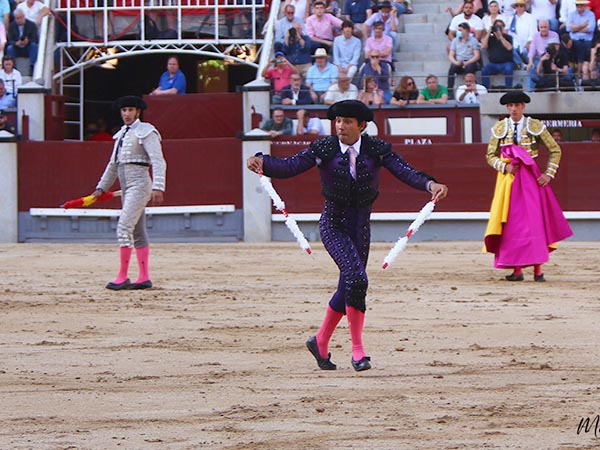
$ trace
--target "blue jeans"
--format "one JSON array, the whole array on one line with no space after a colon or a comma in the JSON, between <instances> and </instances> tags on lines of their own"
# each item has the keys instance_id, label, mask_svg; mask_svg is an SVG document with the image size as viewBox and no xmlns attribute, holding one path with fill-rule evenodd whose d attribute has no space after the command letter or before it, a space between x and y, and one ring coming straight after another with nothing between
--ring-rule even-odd
<instances>
[{"instance_id":1,"label":"blue jeans","mask_svg":"<svg viewBox=\"0 0 600 450\"><path fill-rule=\"evenodd\" d=\"M533 59L533 66L531 70L529 70L528 75L528 87L529 92L533 92L536 86L537 81L539 80L539 76L537 73L537 67L539 62L539 58L537 57Z\"/></svg>"},{"instance_id":2,"label":"blue jeans","mask_svg":"<svg viewBox=\"0 0 600 450\"><path fill-rule=\"evenodd\" d=\"M518 48L513 46L513 63L518 66L521 65L526 65L528 62L528 57L527 50Z\"/></svg>"},{"instance_id":3,"label":"blue jeans","mask_svg":"<svg viewBox=\"0 0 600 450\"><path fill-rule=\"evenodd\" d=\"M500 63L496 63L490 62L483 67L482 72L482 82L484 86L488 89L490 88L490 75L501 74L505 74L505 87L512 87L513 81L513 63L511 60L510 62Z\"/></svg>"},{"instance_id":4,"label":"blue jeans","mask_svg":"<svg viewBox=\"0 0 600 450\"><path fill-rule=\"evenodd\" d=\"M31 66L35 65L37 59L38 51L38 44L34 42L30 42L27 46L23 47L19 47L12 45L7 45L6 53L16 59L18 57L29 57Z\"/></svg>"},{"instance_id":5,"label":"blue jeans","mask_svg":"<svg viewBox=\"0 0 600 450\"><path fill-rule=\"evenodd\" d=\"M404 3L402 2L392 2L392 7L395 6L397 7L397 11L398 15L403 14L406 12L406 7Z\"/></svg>"}]
</instances>

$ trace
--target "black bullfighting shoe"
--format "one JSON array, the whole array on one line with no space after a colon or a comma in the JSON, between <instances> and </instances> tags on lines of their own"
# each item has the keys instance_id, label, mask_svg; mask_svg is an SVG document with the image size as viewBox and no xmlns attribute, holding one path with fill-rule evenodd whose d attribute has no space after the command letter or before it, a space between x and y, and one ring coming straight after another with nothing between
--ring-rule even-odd
<instances>
[{"instance_id":1,"label":"black bullfighting shoe","mask_svg":"<svg viewBox=\"0 0 600 450\"><path fill-rule=\"evenodd\" d=\"M336 370L337 366L330 360L331 356L330 352L327 359L321 357L319 351L317 343L316 336L312 336L306 341L306 345L308 349L316 360L319 368L323 370Z\"/></svg>"},{"instance_id":2,"label":"black bullfighting shoe","mask_svg":"<svg viewBox=\"0 0 600 450\"><path fill-rule=\"evenodd\" d=\"M544 282L546 281L543 273L539 275L534 275L534 281L537 282Z\"/></svg>"},{"instance_id":3,"label":"black bullfighting shoe","mask_svg":"<svg viewBox=\"0 0 600 450\"><path fill-rule=\"evenodd\" d=\"M131 290L136 290L152 288L152 284L151 280L149 280L139 283L132 283L130 284L128 289Z\"/></svg>"},{"instance_id":4,"label":"black bullfighting shoe","mask_svg":"<svg viewBox=\"0 0 600 450\"><path fill-rule=\"evenodd\" d=\"M106 288L112 290L124 290L128 289L131 285L130 279L129 278L122 282L123 283L119 283L109 282L106 286Z\"/></svg>"},{"instance_id":5,"label":"black bullfighting shoe","mask_svg":"<svg viewBox=\"0 0 600 450\"><path fill-rule=\"evenodd\" d=\"M524 279L524 277L522 273L517 275L513 273L513 274L508 275L504 278L508 281L523 281Z\"/></svg>"},{"instance_id":6,"label":"black bullfighting shoe","mask_svg":"<svg viewBox=\"0 0 600 450\"><path fill-rule=\"evenodd\" d=\"M360 361L354 361L356 360L352 359L352 365L355 371L362 371L367 370L371 368L370 360L370 356L364 356L364 357L359 360Z\"/></svg>"}]
</instances>

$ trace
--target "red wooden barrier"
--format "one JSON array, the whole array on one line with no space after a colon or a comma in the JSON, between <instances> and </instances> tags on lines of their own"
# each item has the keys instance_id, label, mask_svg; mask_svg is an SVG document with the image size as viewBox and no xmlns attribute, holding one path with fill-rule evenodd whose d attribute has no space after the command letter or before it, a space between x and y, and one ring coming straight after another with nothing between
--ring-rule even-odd
<instances>
[{"instance_id":1,"label":"red wooden barrier","mask_svg":"<svg viewBox=\"0 0 600 450\"><path fill-rule=\"evenodd\" d=\"M18 165L19 169L19 211L26 211L32 207L55 207L69 199L89 194L94 188L105 166L111 151L111 143L93 142L44 142L28 141L19 143ZM242 176L241 141L235 138L217 138L213 139L183 139L162 141L168 165L166 205L223 204L235 204L236 208L242 208ZM495 172L485 162L486 144L438 144L423 146L409 146L397 144L393 147L412 165L430 174L450 187L449 197L438 205L437 211L488 211L495 182ZM557 179L551 183L564 211L600 211L600 196L596 189L597 169L600 165L600 144L584 143L562 143L563 158ZM313 169L291 180L274 180L274 184L292 213L319 213L323 203L317 169ZM374 212L407 212L419 210L429 198L428 194L416 191L395 179L384 169L382 173L380 198L376 200ZM305 147L303 143L290 144L286 141L273 142L272 153L277 156L287 156ZM114 200L102 207L119 207L118 201ZM545 159L541 156L540 164L545 165Z\"/></svg>"},{"instance_id":2,"label":"red wooden barrier","mask_svg":"<svg viewBox=\"0 0 600 450\"><path fill-rule=\"evenodd\" d=\"M19 143L18 151L19 211L27 211L32 207L57 207L67 200L90 194L101 176L112 149L112 142L74 142L28 141ZM238 208L242 208L241 141L235 138L219 138L215 139L191 140L184 139L163 141L163 149L167 163L167 188L165 206L185 205L233 204ZM120 204L118 200L112 200L98 207L118 208Z\"/></svg>"},{"instance_id":3,"label":"red wooden barrier","mask_svg":"<svg viewBox=\"0 0 600 450\"><path fill-rule=\"evenodd\" d=\"M423 146L410 146L395 144L392 148L399 153L413 166L435 177L439 181L449 186L449 196L437 207L435 211L461 211L488 212L493 194L496 173L486 164L485 155L487 146L483 144L466 145L462 144L438 144ZM564 211L600 211L600 195L595 192L594 182L597 170L600 165L600 144L582 143L562 143L563 157L557 178L551 184ZM318 170L314 169L294 178L293 183L289 180L273 180L274 186L285 201L288 211L295 213L312 213L321 211L323 201L320 191ZM395 179L390 173L383 168L380 187L380 195L374 206L374 212L409 212L419 210L429 198L427 194L418 192ZM274 142L272 154L276 156L288 156L301 149L304 145L286 145L285 141ZM545 168L545 157L540 157L539 163Z\"/></svg>"}]
</instances>

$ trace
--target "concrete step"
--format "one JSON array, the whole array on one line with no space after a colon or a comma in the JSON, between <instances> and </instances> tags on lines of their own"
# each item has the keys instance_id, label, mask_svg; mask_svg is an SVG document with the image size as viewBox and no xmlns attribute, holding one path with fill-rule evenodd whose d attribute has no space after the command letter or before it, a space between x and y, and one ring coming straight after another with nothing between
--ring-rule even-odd
<instances>
[{"instance_id":1,"label":"concrete step","mask_svg":"<svg viewBox=\"0 0 600 450\"><path fill-rule=\"evenodd\" d=\"M449 65L448 61L399 61L395 63L396 73L418 73L422 75L432 74L441 75L446 75L448 71Z\"/></svg>"},{"instance_id":2,"label":"concrete step","mask_svg":"<svg viewBox=\"0 0 600 450\"><path fill-rule=\"evenodd\" d=\"M404 24L425 23L440 23L446 26L450 23L450 17L445 14L413 14L399 17L404 17L403 22Z\"/></svg>"},{"instance_id":3,"label":"concrete step","mask_svg":"<svg viewBox=\"0 0 600 450\"><path fill-rule=\"evenodd\" d=\"M444 54L447 51L441 46L439 42L434 42L422 40L423 41L411 41L400 43L398 52L426 53L430 52L439 53L441 48Z\"/></svg>"},{"instance_id":4,"label":"concrete step","mask_svg":"<svg viewBox=\"0 0 600 450\"><path fill-rule=\"evenodd\" d=\"M449 61L446 52L438 49L438 50L425 51L419 52L421 51L412 52L414 51L405 51L403 50L395 54L395 59L398 61L436 61L434 62L443 61Z\"/></svg>"},{"instance_id":5,"label":"concrete step","mask_svg":"<svg viewBox=\"0 0 600 450\"><path fill-rule=\"evenodd\" d=\"M412 2L414 14L422 13L431 14L437 14L442 13L450 17L449 14L444 11L445 8L449 2L442 2L438 3L428 2L426 3Z\"/></svg>"},{"instance_id":6,"label":"concrete step","mask_svg":"<svg viewBox=\"0 0 600 450\"><path fill-rule=\"evenodd\" d=\"M29 58L27 57L17 57L15 60L15 68L24 76L29 76L32 74L32 70Z\"/></svg>"}]
</instances>

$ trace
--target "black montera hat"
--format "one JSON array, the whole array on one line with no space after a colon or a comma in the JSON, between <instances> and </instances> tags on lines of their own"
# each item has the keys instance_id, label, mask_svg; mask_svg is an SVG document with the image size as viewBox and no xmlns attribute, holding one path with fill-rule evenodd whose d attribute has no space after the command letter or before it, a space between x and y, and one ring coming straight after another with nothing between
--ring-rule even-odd
<instances>
[{"instance_id":1,"label":"black montera hat","mask_svg":"<svg viewBox=\"0 0 600 450\"><path fill-rule=\"evenodd\" d=\"M327 117L330 120L334 120L338 117L349 117L356 118L359 122L366 121L373 121L373 113L363 102L355 100L344 100L335 103L328 108Z\"/></svg>"},{"instance_id":2,"label":"black montera hat","mask_svg":"<svg viewBox=\"0 0 600 450\"><path fill-rule=\"evenodd\" d=\"M527 94L522 91L509 91L500 98L500 105L506 105L512 103L530 103L530 98Z\"/></svg>"},{"instance_id":3,"label":"black montera hat","mask_svg":"<svg viewBox=\"0 0 600 450\"><path fill-rule=\"evenodd\" d=\"M126 107L133 107L138 108L142 110L146 109L147 106L143 99L137 96L130 95L128 96L123 96L116 100L115 106L119 109Z\"/></svg>"}]
</instances>

